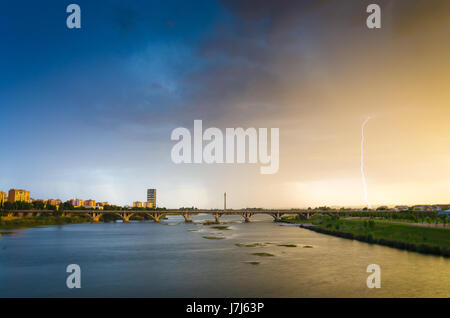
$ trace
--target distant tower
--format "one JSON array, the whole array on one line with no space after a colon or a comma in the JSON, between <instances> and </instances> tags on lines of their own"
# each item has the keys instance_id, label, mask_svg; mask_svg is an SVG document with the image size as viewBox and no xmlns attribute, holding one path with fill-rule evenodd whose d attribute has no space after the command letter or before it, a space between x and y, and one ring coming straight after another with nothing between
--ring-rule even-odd
<instances>
[{"instance_id":1,"label":"distant tower","mask_svg":"<svg viewBox=\"0 0 450 318\"><path fill-rule=\"evenodd\" d=\"M147 202L151 202L152 204L152 208L156 208L156 189L147 189Z\"/></svg>"},{"instance_id":2,"label":"distant tower","mask_svg":"<svg viewBox=\"0 0 450 318\"><path fill-rule=\"evenodd\" d=\"M224 210L226 210L226 191L224 194Z\"/></svg>"}]
</instances>

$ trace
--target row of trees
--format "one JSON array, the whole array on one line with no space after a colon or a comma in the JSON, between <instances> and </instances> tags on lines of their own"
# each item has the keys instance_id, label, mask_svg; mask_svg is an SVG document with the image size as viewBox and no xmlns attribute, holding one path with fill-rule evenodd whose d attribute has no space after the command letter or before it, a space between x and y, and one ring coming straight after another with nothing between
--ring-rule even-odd
<instances>
[{"instance_id":1,"label":"row of trees","mask_svg":"<svg viewBox=\"0 0 450 318\"><path fill-rule=\"evenodd\" d=\"M358 217L371 218L366 222L370 222L372 218L373 219L381 219L393 221L404 221L412 223L425 223L432 224L434 223L447 225L450 221L450 214L438 214L438 212L409 211L405 212L396 212L388 213L380 211L362 212L355 212L349 211L341 214L334 214L329 216L319 215L313 215L311 219L314 224L314 221L320 222L327 221L334 221L342 218L349 217ZM303 219L303 216L297 215L295 219Z\"/></svg>"},{"instance_id":2,"label":"row of trees","mask_svg":"<svg viewBox=\"0 0 450 318\"><path fill-rule=\"evenodd\" d=\"M0 205L0 209L5 210L50 210L54 211L75 210L92 210L85 207L75 207L69 202L61 203L58 207L53 205L48 205L41 201L34 201L30 203L23 201L9 202L7 201ZM115 211L128 210L128 208L124 208L120 206L112 205L106 205L102 208L105 210L111 210ZM154 209L146 208L132 208L132 210L159 210L163 211L167 208L158 208Z\"/></svg>"},{"instance_id":3,"label":"row of trees","mask_svg":"<svg viewBox=\"0 0 450 318\"><path fill-rule=\"evenodd\" d=\"M27 202L23 201L17 201L15 202L4 202L2 206L0 206L1 209L6 210L50 210L54 211L65 210L71 210L75 209L71 203L67 202L63 203L58 207L54 205L45 204L44 202L40 201Z\"/></svg>"},{"instance_id":4,"label":"row of trees","mask_svg":"<svg viewBox=\"0 0 450 318\"><path fill-rule=\"evenodd\" d=\"M441 223L446 224L450 222L450 215L446 214L438 214L438 212L411 211L409 211L388 213L380 211L374 211L372 212L349 212L344 214L344 216L361 217L379 218L389 220L410 221L414 223Z\"/></svg>"}]
</instances>

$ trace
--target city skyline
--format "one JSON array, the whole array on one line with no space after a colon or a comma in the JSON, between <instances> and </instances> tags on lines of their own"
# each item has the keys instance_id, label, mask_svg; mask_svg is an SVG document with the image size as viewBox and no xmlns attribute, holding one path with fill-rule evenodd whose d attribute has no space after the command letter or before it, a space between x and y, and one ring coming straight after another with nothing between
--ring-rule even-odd
<instances>
[{"instance_id":1,"label":"city skyline","mask_svg":"<svg viewBox=\"0 0 450 318\"><path fill-rule=\"evenodd\" d=\"M93 199L81 199L75 196L68 199L55 199L51 197L47 199L31 197L31 192L24 189L9 189L8 194L5 192L0 190L0 208L3 203L21 201L30 203L38 201L44 202L46 204L57 206L62 203L65 202L71 203L74 207L86 207L90 208L103 207L108 205L121 206L123 207L154 208L158 207L163 208L179 208L181 207L167 206L157 206L156 195L156 189L146 189L146 195L147 201L142 201L138 200L123 205L112 202ZM399 211L408 210L411 206L411 208L423 211L426 210L433 210L438 211L445 210L450 208L450 204L440 202L442 203L426 204L402 205L383 204L372 207L368 207L363 205L353 206L349 205L345 206L333 205L328 208L366 208L373 209L386 207L393 208ZM226 191L223 195L223 207L225 211L227 209L226 200ZM230 209L253 208L263 208L265 207L256 206L252 207L249 206L245 207L235 207ZM327 206L323 205L321 206L309 206L308 208L319 208ZM278 208L305 208L307 207L295 207L275 207ZM192 205L192 207L203 209L203 207ZM217 209L218 207L212 208Z\"/></svg>"},{"instance_id":2,"label":"city skyline","mask_svg":"<svg viewBox=\"0 0 450 318\"><path fill-rule=\"evenodd\" d=\"M171 0L164 4L142 1L132 3L79 1L83 13L82 28L74 31L65 27L66 11L55 1L45 0L51 9L41 11L41 3L10 3L4 10L4 15L23 19L0 19L0 28L4 45L0 55L0 135L5 137L2 147L0 188L30 188L36 197L58 198L91 197L121 205L144 199L140 191L150 185L158 189L158 204L167 207L181 206L222 207L222 192L229 193L229 208L252 207L282 208L318 206L365 206L360 170L360 129L364 118L372 117L365 130L365 169L368 197L372 205L439 204L447 202L450 185L450 124L449 92L446 86L450 79L449 45L442 39L447 37L449 1L418 1L416 6L407 1L378 1L383 11L382 29L370 30L365 25L367 1L328 2L316 1L282 1L275 6L269 1L261 1L257 10L243 0L201 1L194 7L182 1ZM203 120L205 127L279 128L280 160L278 173L260 176L257 166L249 164L190 164L176 165L171 160L171 131L179 126L192 129L194 120Z\"/></svg>"}]
</instances>

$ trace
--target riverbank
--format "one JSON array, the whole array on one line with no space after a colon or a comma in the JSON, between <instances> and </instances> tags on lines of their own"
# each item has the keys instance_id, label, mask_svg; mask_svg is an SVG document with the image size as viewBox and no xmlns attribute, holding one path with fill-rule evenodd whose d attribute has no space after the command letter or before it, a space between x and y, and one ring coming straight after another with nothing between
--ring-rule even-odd
<instances>
[{"instance_id":1,"label":"riverbank","mask_svg":"<svg viewBox=\"0 0 450 318\"><path fill-rule=\"evenodd\" d=\"M313 221L313 226L306 226L300 223L300 227L309 229L316 232L349 239L353 239L364 242L383 245L396 248L427 254L442 255L440 256L450 257L450 230L442 228L418 227L418 226L395 223L390 223L385 221L365 220L345 220L324 217ZM289 222L289 220L284 221Z\"/></svg>"},{"instance_id":2,"label":"riverbank","mask_svg":"<svg viewBox=\"0 0 450 318\"><path fill-rule=\"evenodd\" d=\"M0 217L0 230L10 230L42 226L51 225L62 225L69 224L88 223L92 220L87 216L79 215L81 216L72 216L68 217L58 216L43 216L26 218L14 218Z\"/></svg>"}]
</instances>

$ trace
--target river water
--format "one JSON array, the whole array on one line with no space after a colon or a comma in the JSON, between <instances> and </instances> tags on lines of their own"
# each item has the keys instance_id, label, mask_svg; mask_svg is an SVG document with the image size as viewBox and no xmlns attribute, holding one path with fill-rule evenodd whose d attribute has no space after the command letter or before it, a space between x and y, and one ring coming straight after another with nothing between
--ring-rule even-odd
<instances>
[{"instance_id":1,"label":"river water","mask_svg":"<svg viewBox=\"0 0 450 318\"><path fill-rule=\"evenodd\" d=\"M200 215L193 218L194 223L185 224L180 216L170 216L160 224L148 222L81 224L25 229L0 237L0 297L450 297L450 259L436 256L426 255L324 235L294 226L284 226L274 223L269 216L254 216L251 223L241 223L240 216L228 216L221 219L229 226L229 230L215 229L199 223L212 217ZM66 267L70 264L78 264L81 268L81 289L68 289L66 285ZM378 264L381 268L381 289L369 289L366 284L367 276L366 269L369 264ZM259 243L259 246L249 247L235 245ZM296 245L296 247L278 246L282 244Z\"/></svg>"}]
</instances>

